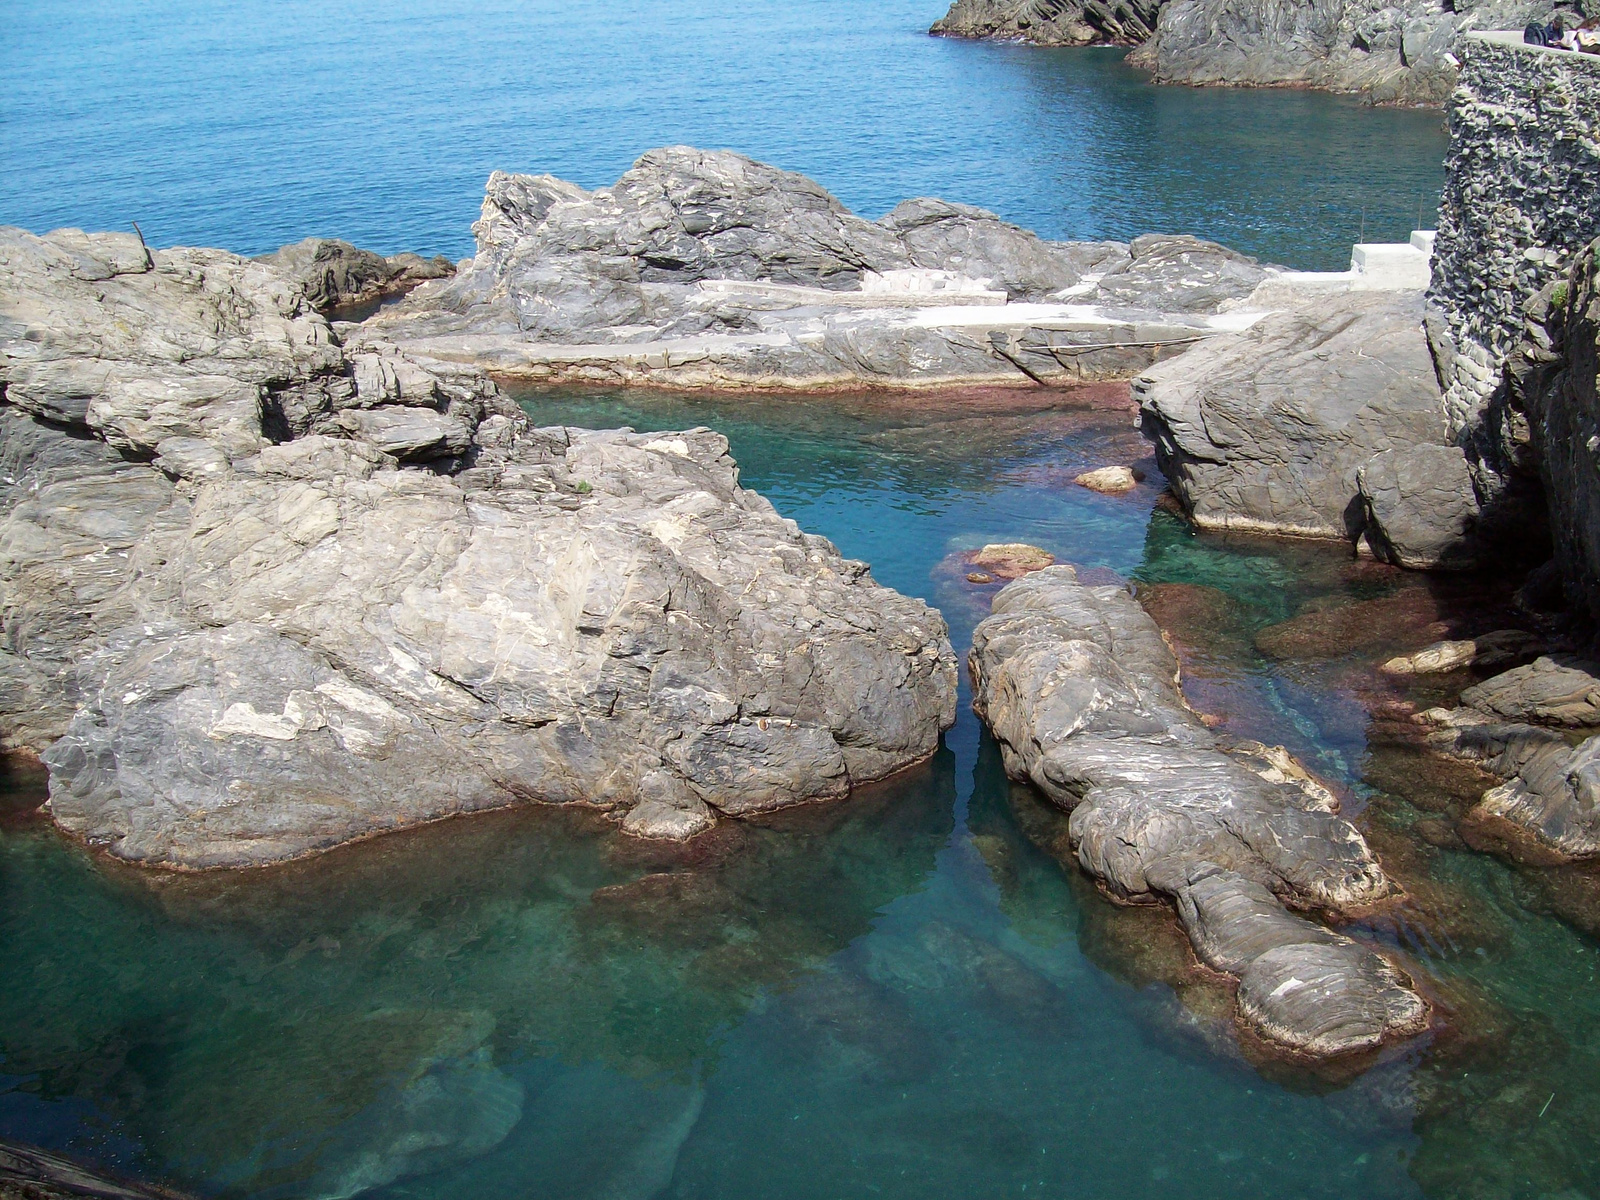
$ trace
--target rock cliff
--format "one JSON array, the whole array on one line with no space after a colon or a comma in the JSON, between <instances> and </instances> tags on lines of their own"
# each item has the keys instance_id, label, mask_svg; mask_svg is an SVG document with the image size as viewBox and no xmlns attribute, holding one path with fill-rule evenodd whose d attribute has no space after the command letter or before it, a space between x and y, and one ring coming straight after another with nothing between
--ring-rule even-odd
<instances>
[{"instance_id":1,"label":"rock cliff","mask_svg":"<svg viewBox=\"0 0 1600 1200\"><path fill-rule=\"evenodd\" d=\"M5 463L0 545L0 706L7 745L45 751L55 821L118 857L187 869L268 862L449 814L525 801L597 805L643 836L688 837L716 820L846 793L931 753L955 714L955 664L941 618L924 605L877 586L866 571L741 487L725 439L705 429L659 435L536 428L485 377L468 368L395 352L346 352L305 293L269 265L210 250L149 251L133 237L0 230L0 460Z\"/></svg>"},{"instance_id":2,"label":"rock cliff","mask_svg":"<svg viewBox=\"0 0 1600 1200\"><path fill-rule=\"evenodd\" d=\"M1201 961L1238 979L1237 1015L1259 1035L1296 1053L1324 1059L1422 1031L1428 1008L1395 967L1369 947L1287 911L1286 906L1335 913L1372 904L1392 892L1391 885L1359 831L1337 814L1337 800L1279 748L1225 745L1187 709L1176 686L1177 662L1155 623L1124 588L1082 586L1069 567L1049 567L1010 584L995 597L993 612L975 631L971 659L975 708L999 741L1008 775L1031 782L1072 815L1068 831L1080 865L1120 900L1172 902Z\"/></svg>"},{"instance_id":3,"label":"rock cliff","mask_svg":"<svg viewBox=\"0 0 1600 1200\"><path fill-rule=\"evenodd\" d=\"M1158 82L1236 86L1305 86L1358 94L1374 103L1443 104L1453 88L1459 63L1454 54L1464 31L1522 28L1530 21L1546 22L1560 12L1571 25L1582 19L1578 6L1542 0L1488 0L1476 4L1438 0L1405 0L1400 5L1374 0L1149 0L1109 5L1097 0L955 0L948 13L929 29L934 35L1023 42L1044 46L1103 44L1135 46L1127 61L1151 72Z\"/></svg>"}]
</instances>

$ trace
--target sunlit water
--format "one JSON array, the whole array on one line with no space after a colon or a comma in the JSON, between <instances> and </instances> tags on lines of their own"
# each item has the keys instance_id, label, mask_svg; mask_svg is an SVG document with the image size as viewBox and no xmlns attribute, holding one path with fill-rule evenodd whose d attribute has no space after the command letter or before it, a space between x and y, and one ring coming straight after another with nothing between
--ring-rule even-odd
<instances>
[{"instance_id":1,"label":"sunlit water","mask_svg":"<svg viewBox=\"0 0 1600 1200\"><path fill-rule=\"evenodd\" d=\"M1356 238L1403 240L1420 219L1429 226L1441 185L1445 136L1440 112L1364 109L1357 101L1306 92L1153 88L1113 50L1053 51L932 39L925 32L944 0L637 0L582 5L560 0L359 0L221 4L190 0L6 0L0 71L0 221L39 230L63 225L126 230L136 220L153 244L215 245L254 255L315 233L380 249L470 254L470 229L491 169L550 172L591 187L609 184L646 148L675 143L731 148L816 178L856 211L875 218L906 197L930 194L990 208L1049 237L1126 238L1149 231L1194 232L1296 268L1341 269Z\"/></svg>"},{"instance_id":2,"label":"sunlit water","mask_svg":"<svg viewBox=\"0 0 1600 1200\"><path fill-rule=\"evenodd\" d=\"M1063 862L1065 818L1005 776L967 708L933 761L847 801L724 828L687 851L631 843L596 816L534 809L456 820L269 871L196 877L153 876L94 859L22 809L39 799L37 781L14 780L14 814L0 827L1 1133L204 1192L243 1196L522 1197L1259 1197L1562 1196L1593 1194L1600 1129L1596 946L1552 913L1588 919L1552 881L1462 849L1436 849L1412 827L1451 810L1451 781L1383 742L1384 689L1370 665L1434 615L1476 605L1493 621L1494 585L1434 586L1312 545L1198 537L1157 504L1159 475L1128 497L1100 497L1070 482L1082 467L1139 460L1144 452L1115 388L1044 398L1020 392L899 400L533 394L525 402L542 421L726 430L749 484L894 586L939 604L963 648L993 589L967 583L960 553L992 540L1031 540L1105 579L1131 580L1168 627L1188 664L1190 697L1235 733L1290 745L1335 783L1412 895L1397 911L1355 933L1396 947L1450 1012L1451 1033L1349 1082L1253 1064L1231 1034L1225 993L1196 973L1166 911L1114 909ZM1352 655L1324 646L1296 615L1373 599L1404 608Z\"/></svg>"}]
</instances>

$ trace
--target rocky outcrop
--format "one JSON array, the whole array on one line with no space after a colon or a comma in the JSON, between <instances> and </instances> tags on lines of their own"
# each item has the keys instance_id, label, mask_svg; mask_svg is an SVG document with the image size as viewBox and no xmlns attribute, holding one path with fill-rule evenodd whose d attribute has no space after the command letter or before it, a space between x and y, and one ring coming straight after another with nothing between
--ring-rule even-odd
<instances>
[{"instance_id":1,"label":"rocky outcrop","mask_svg":"<svg viewBox=\"0 0 1600 1200\"><path fill-rule=\"evenodd\" d=\"M1443 104L1456 82L1455 50L1464 31L1475 29L1521 29L1529 20L1547 20L1555 9L1549 0L1490 0L1472 4L1438 0L1404 0L1399 5L1372 0L1255 0L1245 5L1221 0L1169 0L1162 7L1154 36L1128 58L1132 64L1149 69L1160 82L1241 86L1306 86L1360 94L1374 103Z\"/></svg>"},{"instance_id":2,"label":"rocky outcrop","mask_svg":"<svg viewBox=\"0 0 1600 1200\"><path fill-rule=\"evenodd\" d=\"M1572 656L1549 656L1502 673L1462 692L1460 708L1430 710L1422 719L1436 728L1431 741L1448 753L1478 761L1506 781L1486 792L1466 819L1462 831L1481 848L1505 851L1513 858L1548 864L1600 856L1600 736L1590 736L1575 745L1570 731L1600 728L1600 667Z\"/></svg>"},{"instance_id":3,"label":"rocky outcrop","mask_svg":"<svg viewBox=\"0 0 1600 1200\"><path fill-rule=\"evenodd\" d=\"M947 14L933 24L929 32L938 36L1025 42L1043 46L1114 45L1138 45L1153 33L1164 0L1138 0L1132 3L1106 3L1102 0L955 0Z\"/></svg>"},{"instance_id":4,"label":"rocky outcrop","mask_svg":"<svg viewBox=\"0 0 1600 1200\"><path fill-rule=\"evenodd\" d=\"M206 249L147 253L136 239L66 231L46 236L0 232L0 450L6 493L0 536L0 698L7 744L45 751L55 821L120 858L188 869L271 862L424 820L522 801L597 805L643 836L685 837L729 817L837 796L930 754L954 716L955 666L942 620L924 605L877 586L867 572L742 488L720 435L538 430L475 370L372 347L348 354L296 285L265 264Z\"/></svg>"},{"instance_id":5,"label":"rocky outcrop","mask_svg":"<svg viewBox=\"0 0 1600 1200\"><path fill-rule=\"evenodd\" d=\"M298 284L311 304L323 312L383 296L399 295L431 279L447 279L456 273L456 265L442 254L430 259L408 253L385 256L330 238L308 238L258 258L291 282Z\"/></svg>"},{"instance_id":6,"label":"rocky outcrop","mask_svg":"<svg viewBox=\"0 0 1600 1200\"><path fill-rule=\"evenodd\" d=\"M1569 26L1580 20L1575 5L1554 5L1548 0L1481 0L1476 4L1443 0L1406 0L1398 5L1371 0L1254 0L1246 5L1223 0L1151 0L1109 6L1093 0L957 0L929 32L937 35L1025 42L1046 46L1108 44L1137 46L1127 61L1152 72L1159 82L1237 86L1306 86L1359 94L1375 103L1443 104L1455 83L1457 64L1454 55L1466 30L1521 29L1527 22L1565 13Z\"/></svg>"},{"instance_id":7,"label":"rocky outcrop","mask_svg":"<svg viewBox=\"0 0 1600 1200\"><path fill-rule=\"evenodd\" d=\"M355 341L540 379L712 386L810 387L851 384L1009 383L1123 377L1222 328L1237 328L1251 319L1221 309L1244 301L1274 270L1214 244L1187 237L1148 236L1131 243L1050 243L978 209L931 199L907 200L877 222L859 218L811 180L729 153L673 147L648 152L610 188L589 192L548 176L492 175L475 233L479 252L454 280L425 287L364 324Z\"/></svg>"},{"instance_id":8,"label":"rocky outcrop","mask_svg":"<svg viewBox=\"0 0 1600 1200\"><path fill-rule=\"evenodd\" d=\"M1440 470L1453 487L1457 478L1447 450L1417 451L1446 440L1440 398L1422 329L1423 303L1416 293L1356 293L1266 317L1245 331L1218 337L1152 369L1133 383L1144 426L1174 493L1198 525L1351 540L1363 534L1369 515L1386 529L1377 544L1401 547L1409 565L1429 565L1451 546L1413 512L1437 490ZM1370 499L1363 501L1363 470Z\"/></svg>"},{"instance_id":9,"label":"rocky outcrop","mask_svg":"<svg viewBox=\"0 0 1600 1200\"><path fill-rule=\"evenodd\" d=\"M1186 708L1176 686L1177 662L1155 623L1123 588L1083 586L1068 567L1051 567L1009 585L996 596L992 614L975 630L971 661L975 708L1000 743L1008 775L1031 782L1072 815L1068 832L1080 865L1121 901L1171 900L1201 961L1238 979L1238 1016L1257 1035L1294 1053L1323 1059L1420 1032L1429 1011L1398 969L1369 947L1288 911L1289 907L1337 913L1375 903L1391 893L1391 884L1358 830L1337 815L1337 801L1279 748L1225 745Z\"/></svg>"}]
</instances>

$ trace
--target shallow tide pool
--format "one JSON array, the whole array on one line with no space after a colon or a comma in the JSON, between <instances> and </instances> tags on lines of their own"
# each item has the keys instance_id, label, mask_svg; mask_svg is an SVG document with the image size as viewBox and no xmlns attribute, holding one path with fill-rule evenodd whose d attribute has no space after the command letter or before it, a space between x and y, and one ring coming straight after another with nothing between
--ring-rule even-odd
<instances>
[{"instance_id":1,"label":"shallow tide pool","mask_svg":"<svg viewBox=\"0 0 1600 1200\"><path fill-rule=\"evenodd\" d=\"M1380 922L1351 931L1396 946L1450 1014L1447 1032L1356 1077L1315 1077L1251 1059L1231 1035L1225 993L1194 971L1175 923L1163 909L1114 909L1061 860L1065 817L1009 781L967 707L933 760L848 800L721 828L686 850L635 844L584 812L522 809L443 823L272 870L214 876L147 875L93 858L27 810L42 797L37 778L14 775L0 832L0 1133L207 1194L248 1197L747 1197L752 1196L1577 1197L1600 1187L1600 958L1571 890L1416 831L1474 782L1449 779L1383 734L1388 693L1370 664L1434 619L1501 603L1494 582L1427 583L1315 544L1199 537L1162 507L1154 465L1133 495L1103 498L1070 482L1081 468L1144 458L1122 388L1060 392L998 391L892 399L529 393L523 403L542 421L664 429L706 424L727 432L747 484L872 568L878 580L938 604L963 648L993 589L966 583L961 554L991 540L1030 540L1102 578L1136 586L1181 650L1191 701L1233 733L1289 745L1338 787L1410 894ZM1374 615L1359 653L1330 646L1323 616L1355 603Z\"/></svg>"}]
</instances>

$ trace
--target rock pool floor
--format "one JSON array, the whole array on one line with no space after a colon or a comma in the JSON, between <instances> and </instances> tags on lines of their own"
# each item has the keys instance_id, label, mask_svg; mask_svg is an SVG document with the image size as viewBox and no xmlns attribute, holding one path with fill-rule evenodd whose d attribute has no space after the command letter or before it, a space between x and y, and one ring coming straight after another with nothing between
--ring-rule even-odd
<instances>
[{"instance_id":1,"label":"rock pool floor","mask_svg":"<svg viewBox=\"0 0 1600 1200\"><path fill-rule=\"evenodd\" d=\"M684 851L631 843L585 813L528 810L445 823L266 872L154 877L104 863L62 840L35 812L42 780L14 766L0 813L0 1134L205 1193L245 1197L919 1197L1575 1197L1600 1193L1600 874L1518 871L1461 844L1452 819L1483 784L1411 748L1395 705L1445 697L1465 676L1411 694L1383 681L1372 664L1464 622L1496 622L1501 582L1422 580L1313 544L1199 536L1159 504L1160 481L1117 386L1066 393L1011 391L903 398L699 398L595 392L528 394L523 401L541 420L659 429L708 424L729 434L746 482L894 586L940 606L961 649L994 587L968 584L962 553L992 541L1032 541L1070 562L1134 584L1181 651L1190 703L1236 734L1287 745L1340 788L1409 897L1358 933L1399 947L1450 1014L1450 1033L1348 1081L1253 1064L1232 1038L1215 984L1193 973L1175 923L1160 909L1114 909L1050 852L1064 844L1065 818L1005 776L967 707L937 758L849 801L721 829ZM1081 469L1136 461L1148 477L1133 494L1103 497L1071 483Z\"/></svg>"}]
</instances>

